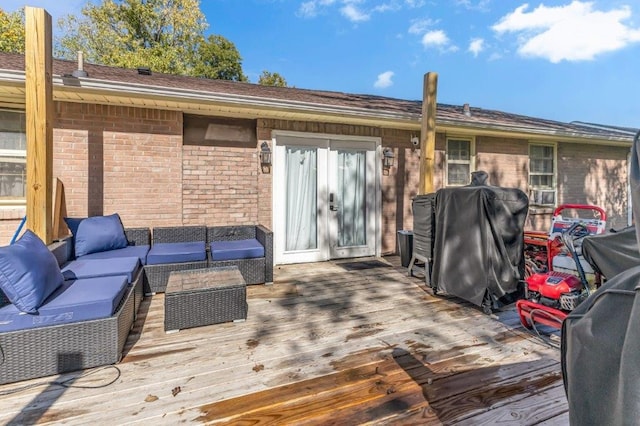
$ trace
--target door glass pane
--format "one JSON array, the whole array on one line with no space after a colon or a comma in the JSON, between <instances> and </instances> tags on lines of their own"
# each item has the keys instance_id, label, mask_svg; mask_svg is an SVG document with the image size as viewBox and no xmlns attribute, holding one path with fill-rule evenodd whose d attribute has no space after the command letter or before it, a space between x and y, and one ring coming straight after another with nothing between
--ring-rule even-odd
<instances>
[{"instance_id":1,"label":"door glass pane","mask_svg":"<svg viewBox=\"0 0 640 426\"><path fill-rule=\"evenodd\" d=\"M285 251L317 249L317 149L305 147L286 147L286 220L286 238Z\"/></svg>"},{"instance_id":2,"label":"door glass pane","mask_svg":"<svg viewBox=\"0 0 640 426\"><path fill-rule=\"evenodd\" d=\"M337 202L338 206L338 247L345 247L366 245L366 206L365 202L366 176L366 152L345 151L339 150L337 154L338 190Z\"/></svg>"}]
</instances>

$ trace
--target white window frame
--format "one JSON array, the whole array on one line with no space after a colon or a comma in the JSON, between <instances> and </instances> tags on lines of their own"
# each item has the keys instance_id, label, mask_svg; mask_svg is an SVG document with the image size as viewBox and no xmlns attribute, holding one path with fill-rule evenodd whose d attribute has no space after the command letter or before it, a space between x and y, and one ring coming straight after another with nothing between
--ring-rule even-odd
<instances>
[{"instance_id":1,"label":"white window frame","mask_svg":"<svg viewBox=\"0 0 640 426\"><path fill-rule=\"evenodd\" d=\"M26 145L24 150L14 149L0 149L0 160L5 159L12 161L26 164ZM5 205L26 205L26 193L24 197L0 197L0 206ZM24 115L25 111L21 110L5 109L1 109L4 111ZM25 193L26 191L26 175L25 177Z\"/></svg>"},{"instance_id":2,"label":"white window frame","mask_svg":"<svg viewBox=\"0 0 640 426\"><path fill-rule=\"evenodd\" d=\"M471 173L475 171L476 156L475 145L475 137L471 136L466 136L446 135L445 152L445 186L450 187L454 187L463 186L469 184L471 180ZM456 141L465 141L469 142L469 160L451 160L449 157L449 142L453 140ZM458 184L459 183L453 184L449 182L449 164L469 164L469 174L467 182Z\"/></svg>"},{"instance_id":3,"label":"white window frame","mask_svg":"<svg viewBox=\"0 0 640 426\"><path fill-rule=\"evenodd\" d=\"M528 171L527 182L529 190L530 204L546 206L553 206L557 205L558 196L557 191L557 181L558 183L557 174L557 143L553 142L542 142L530 141L528 148L528 163L527 161ZM553 155L552 159L553 163L553 169L552 173L531 173L531 148L534 146L549 147L553 148ZM552 185L550 186L531 185L531 176L538 175L551 176L552 180ZM548 203L540 202L536 196L539 195L539 191L549 192L553 193L553 203Z\"/></svg>"}]
</instances>

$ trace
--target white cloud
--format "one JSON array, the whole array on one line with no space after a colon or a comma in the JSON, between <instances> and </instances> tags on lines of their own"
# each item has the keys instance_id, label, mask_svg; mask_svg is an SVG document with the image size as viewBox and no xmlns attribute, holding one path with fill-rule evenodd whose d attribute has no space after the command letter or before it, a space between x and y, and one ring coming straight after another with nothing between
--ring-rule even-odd
<instances>
[{"instance_id":1,"label":"white cloud","mask_svg":"<svg viewBox=\"0 0 640 426\"><path fill-rule=\"evenodd\" d=\"M301 3L296 14L298 16L304 18L312 18L316 17L318 13L320 8L322 8L333 5L337 0L309 0Z\"/></svg>"},{"instance_id":2,"label":"white cloud","mask_svg":"<svg viewBox=\"0 0 640 426\"><path fill-rule=\"evenodd\" d=\"M422 7L426 2L426 0L377 0L373 2L366 0L308 0L300 2L296 15L303 18L313 18L322 13L333 12L337 11L348 20L355 23L362 22L370 20L373 14L379 14L398 11L404 8L412 9ZM372 3L379 3L374 5Z\"/></svg>"},{"instance_id":3,"label":"white cloud","mask_svg":"<svg viewBox=\"0 0 640 426\"><path fill-rule=\"evenodd\" d=\"M381 13L400 10L401 6L394 2L390 2L392 3L384 3L374 7L371 12Z\"/></svg>"},{"instance_id":4,"label":"white cloud","mask_svg":"<svg viewBox=\"0 0 640 426\"><path fill-rule=\"evenodd\" d=\"M300 6L296 14L301 17L308 18L312 18L316 16L317 14L316 2L314 1L308 1L300 4Z\"/></svg>"},{"instance_id":5,"label":"white cloud","mask_svg":"<svg viewBox=\"0 0 640 426\"><path fill-rule=\"evenodd\" d=\"M365 13L360 10L352 3L349 3L340 9L341 14L349 20L353 22L361 22L366 21L370 19L370 15Z\"/></svg>"},{"instance_id":6,"label":"white cloud","mask_svg":"<svg viewBox=\"0 0 640 426\"><path fill-rule=\"evenodd\" d=\"M411 34L422 34L431 26L435 25L437 22L430 19L419 19L411 21L411 25L407 31Z\"/></svg>"},{"instance_id":7,"label":"white cloud","mask_svg":"<svg viewBox=\"0 0 640 426\"><path fill-rule=\"evenodd\" d=\"M405 0L405 4L410 8L419 8L425 5L426 1L424 0Z\"/></svg>"},{"instance_id":8,"label":"white cloud","mask_svg":"<svg viewBox=\"0 0 640 426\"><path fill-rule=\"evenodd\" d=\"M475 38L471 40L468 49L469 53L470 52L476 57L484 50L485 46L485 44L484 39L480 38Z\"/></svg>"},{"instance_id":9,"label":"white cloud","mask_svg":"<svg viewBox=\"0 0 640 426\"><path fill-rule=\"evenodd\" d=\"M376 82L374 83L374 87L377 88L383 88L381 89L387 88L393 85L392 77L394 76L394 72L392 71L387 71L378 75Z\"/></svg>"},{"instance_id":10,"label":"white cloud","mask_svg":"<svg viewBox=\"0 0 640 426\"><path fill-rule=\"evenodd\" d=\"M491 2L491 0L480 0L476 1L466 0L455 0L456 6L461 6L469 10L476 10L485 12L489 10L489 5Z\"/></svg>"},{"instance_id":11,"label":"white cloud","mask_svg":"<svg viewBox=\"0 0 640 426\"><path fill-rule=\"evenodd\" d=\"M425 33L421 40L422 44L425 48L436 48L442 51L455 51L459 49L454 45L452 45L450 40L444 31L440 30L433 30Z\"/></svg>"},{"instance_id":12,"label":"white cloud","mask_svg":"<svg viewBox=\"0 0 640 426\"><path fill-rule=\"evenodd\" d=\"M591 60L599 54L619 50L630 44L640 42L640 28L633 28L623 23L631 17L631 10L627 5L608 11L594 10L594 3L574 0L569 5L554 7L539 6L530 12L526 12L530 5L524 4L502 18L492 28L497 34L512 33L517 34L518 52L521 56L545 58L554 64L563 60L572 61Z\"/></svg>"}]
</instances>

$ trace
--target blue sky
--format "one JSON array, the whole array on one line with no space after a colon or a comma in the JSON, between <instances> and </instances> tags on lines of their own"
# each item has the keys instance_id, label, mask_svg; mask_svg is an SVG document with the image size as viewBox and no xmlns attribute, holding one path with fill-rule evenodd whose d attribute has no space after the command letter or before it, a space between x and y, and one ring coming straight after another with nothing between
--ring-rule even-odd
<instances>
[{"instance_id":1,"label":"blue sky","mask_svg":"<svg viewBox=\"0 0 640 426\"><path fill-rule=\"evenodd\" d=\"M406 99L421 99L424 73L431 71L438 73L438 102L474 106L562 121L584 121L640 128L640 4L637 0L570 1L434 0L205 0L200 3L209 25L208 33L220 34L235 43L242 57L245 72L254 83L263 70L280 73L290 85L301 88L371 94ZM55 20L67 12L77 13L84 1L32 1L28 4L46 8ZM4 8L11 11L25 1L3 0Z\"/></svg>"}]
</instances>

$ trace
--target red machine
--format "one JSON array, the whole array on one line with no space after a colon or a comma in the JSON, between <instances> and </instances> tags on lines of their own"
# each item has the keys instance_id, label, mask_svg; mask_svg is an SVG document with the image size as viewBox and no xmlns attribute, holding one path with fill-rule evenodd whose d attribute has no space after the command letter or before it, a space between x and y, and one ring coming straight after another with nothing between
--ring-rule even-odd
<instances>
[{"instance_id":1,"label":"red machine","mask_svg":"<svg viewBox=\"0 0 640 426\"><path fill-rule=\"evenodd\" d=\"M526 329L535 328L535 322L559 329L565 317L588 296L590 284L584 270L585 264L575 247L573 242L587 235L601 233L605 230L606 216L604 210L596 206L566 204L559 206L554 212L551 230L546 241L546 254L538 248L529 254L528 261L527 276L525 280L525 299L517 300L516 305L521 323ZM592 210L595 218L564 217L560 214L567 209L578 210ZM566 268L567 255L571 258L575 270ZM537 247L541 246L540 236L537 232L529 238L537 238ZM542 271L547 268L548 272Z\"/></svg>"}]
</instances>

